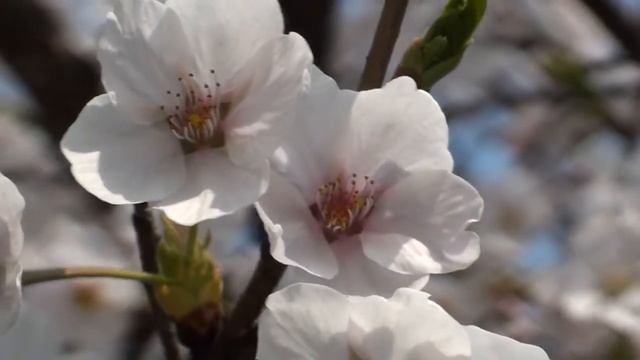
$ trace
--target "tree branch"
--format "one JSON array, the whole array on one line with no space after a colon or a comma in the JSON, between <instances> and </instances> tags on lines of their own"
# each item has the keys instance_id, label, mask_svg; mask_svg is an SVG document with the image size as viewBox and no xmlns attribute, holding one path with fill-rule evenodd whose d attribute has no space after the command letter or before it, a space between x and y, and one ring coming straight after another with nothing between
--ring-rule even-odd
<instances>
[{"instance_id":1,"label":"tree branch","mask_svg":"<svg viewBox=\"0 0 640 360\"><path fill-rule=\"evenodd\" d=\"M393 49L397 40L408 4L408 0L385 0L384 6L376 30L371 48L367 57L366 65L361 78L359 86L359 90L366 90L380 87L383 83Z\"/></svg>"},{"instance_id":2,"label":"tree branch","mask_svg":"<svg viewBox=\"0 0 640 360\"><path fill-rule=\"evenodd\" d=\"M157 273L158 269L155 257L156 249L160 240L155 232L146 203L142 203L134 205L134 213L132 219L134 228L136 232L142 267L145 272L153 273ZM179 350L177 342L171 327L171 322L161 308L155 296L152 286L144 284L144 288L147 295L152 312L165 354L166 360L180 360Z\"/></svg>"},{"instance_id":3,"label":"tree branch","mask_svg":"<svg viewBox=\"0 0 640 360\"><path fill-rule=\"evenodd\" d=\"M248 284L245 291L238 300L229 318L215 342L213 350L214 358L219 359L236 358L246 350L248 340L242 337L247 334L251 335L256 321L263 309L266 299L273 291L278 284L286 269L287 266L277 261L271 256L269 246L269 241L265 239L262 243L260 259ZM233 358L229 356L233 354Z\"/></svg>"},{"instance_id":4,"label":"tree branch","mask_svg":"<svg viewBox=\"0 0 640 360\"><path fill-rule=\"evenodd\" d=\"M632 25L627 19L617 6L610 0L583 0L583 2L600 20L609 30L620 43L628 53L636 62L640 63L640 27Z\"/></svg>"}]
</instances>

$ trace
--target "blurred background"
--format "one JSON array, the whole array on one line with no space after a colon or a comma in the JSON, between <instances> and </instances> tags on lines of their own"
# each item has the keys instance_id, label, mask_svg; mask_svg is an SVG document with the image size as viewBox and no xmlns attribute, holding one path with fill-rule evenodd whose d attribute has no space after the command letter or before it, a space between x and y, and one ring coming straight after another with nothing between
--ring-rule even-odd
<instances>
[{"instance_id":1,"label":"blurred background","mask_svg":"<svg viewBox=\"0 0 640 360\"><path fill-rule=\"evenodd\" d=\"M486 203L484 218L474 227L481 236L482 256L467 270L444 276L433 276L426 290L460 321L542 346L553 359L640 360L640 150L636 144L640 126L640 0L489 0L486 16L459 68L436 85L432 93L444 109L450 128L450 148L456 161L456 172L478 188ZM94 53L99 26L109 9L108 0L0 0L0 171L16 182L26 199L24 268L76 265L139 266L128 206L115 208L99 203L73 182L58 149L58 140L86 102L101 91ZM125 282L102 280L46 284L26 289L22 316L17 326L0 340L0 358L9 360L56 359L158 359L160 353L141 286ZM282 0L289 29L302 33L312 45L317 63L346 88L356 88L382 5L382 0ZM217 240L211 249L223 268L227 297L238 296L257 258L255 216L250 211L208 223ZM435 20L446 0L411 0L389 72L394 69L407 45Z\"/></svg>"}]
</instances>

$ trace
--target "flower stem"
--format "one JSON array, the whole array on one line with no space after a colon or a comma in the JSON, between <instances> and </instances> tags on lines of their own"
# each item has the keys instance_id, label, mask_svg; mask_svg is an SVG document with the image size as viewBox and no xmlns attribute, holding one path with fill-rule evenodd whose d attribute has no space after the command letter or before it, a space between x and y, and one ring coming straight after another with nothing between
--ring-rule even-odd
<instances>
[{"instance_id":1,"label":"flower stem","mask_svg":"<svg viewBox=\"0 0 640 360\"><path fill-rule=\"evenodd\" d=\"M146 203L142 203L134 205L134 212L132 220L137 239L140 255L143 270L147 272L157 272L158 268L155 257L157 247L160 240L153 227L150 214ZM158 331L166 360L180 360L181 358L177 342L172 327L172 322L164 312L160 306L156 298L152 287L145 283L144 286L152 312L156 327Z\"/></svg>"},{"instance_id":2,"label":"flower stem","mask_svg":"<svg viewBox=\"0 0 640 360\"><path fill-rule=\"evenodd\" d=\"M396 43L408 4L408 0L385 0L383 10L377 26L372 45L368 54L365 67L359 85L359 90L366 90L380 87L382 85L395 43Z\"/></svg>"},{"instance_id":3,"label":"flower stem","mask_svg":"<svg viewBox=\"0 0 640 360\"><path fill-rule=\"evenodd\" d=\"M221 332L212 344L210 351L198 356L194 356L192 360L255 358L255 335L252 331L258 318L262 312L267 298L274 290L280 281L287 267L273 258L270 252L269 241L266 234L262 233L261 257L247 286L237 302Z\"/></svg>"},{"instance_id":4,"label":"flower stem","mask_svg":"<svg viewBox=\"0 0 640 360\"><path fill-rule=\"evenodd\" d=\"M173 281L162 276L143 272L131 271L122 269L95 267L70 267L66 268L59 268L36 270L27 270L22 273L22 285L26 286L46 282L60 280L65 280L77 278L112 278L138 281L150 284L171 284Z\"/></svg>"}]
</instances>

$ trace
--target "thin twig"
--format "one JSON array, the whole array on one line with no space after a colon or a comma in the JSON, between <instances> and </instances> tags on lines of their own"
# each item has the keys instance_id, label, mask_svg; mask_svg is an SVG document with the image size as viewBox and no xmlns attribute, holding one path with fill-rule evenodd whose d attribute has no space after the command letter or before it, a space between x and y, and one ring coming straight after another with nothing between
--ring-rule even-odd
<instances>
[{"instance_id":1,"label":"thin twig","mask_svg":"<svg viewBox=\"0 0 640 360\"><path fill-rule=\"evenodd\" d=\"M262 239L261 256L252 276L244 292L236 303L235 307L217 338L210 352L212 356L201 359L217 359L246 358L247 353L255 353L255 322L263 310L266 299L273 291L280 281L287 266L275 260L270 253L269 242L266 238Z\"/></svg>"},{"instance_id":2,"label":"thin twig","mask_svg":"<svg viewBox=\"0 0 640 360\"><path fill-rule=\"evenodd\" d=\"M359 90L366 90L380 87L383 82L392 53L394 47L397 40L408 4L408 0L385 0L384 6L377 27L373 42L369 52L364 70L359 85Z\"/></svg>"},{"instance_id":3,"label":"thin twig","mask_svg":"<svg viewBox=\"0 0 640 360\"><path fill-rule=\"evenodd\" d=\"M141 203L134 206L134 213L132 219L134 228L136 232L142 266L143 270L150 273L157 273L158 269L155 257L156 249L160 239L155 232L146 203ZM152 286L144 284L145 291L147 295L154 319L159 333L165 356L167 360L180 360L179 349L175 336L172 330L170 319L166 315L161 308L155 296Z\"/></svg>"},{"instance_id":4,"label":"thin twig","mask_svg":"<svg viewBox=\"0 0 640 360\"><path fill-rule=\"evenodd\" d=\"M600 20L608 29L620 43L628 53L636 62L640 63L640 26L636 25L627 19L624 14L614 2L610 0L583 0L583 2Z\"/></svg>"}]
</instances>

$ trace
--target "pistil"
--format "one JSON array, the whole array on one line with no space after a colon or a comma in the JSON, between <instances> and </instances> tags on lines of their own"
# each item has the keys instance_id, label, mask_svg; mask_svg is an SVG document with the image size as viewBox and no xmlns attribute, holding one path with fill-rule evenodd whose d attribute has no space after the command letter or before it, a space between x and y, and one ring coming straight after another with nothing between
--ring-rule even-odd
<instances>
[{"instance_id":1,"label":"pistil","mask_svg":"<svg viewBox=\"0 0 640 360\"><path fill-rule=\"evenodd\" d=\"M221 89L221 85L216 79L215 72L212 68L209 72L215 86L212 88L209 83L198 80L193 73L189 73L187 78L178 77L178 91L166 90L166 94L170 100L160 108L166 113L166 120L172 133L182 142L186 151L205 146L218 147L224 145L224 138L221 127L221 123L228 112L229 102L223 102Z\"/></svg>"},{"instance_id":2,"label":"pistil","mask_svg":"<svg viewBox=\"0 0 640 360\"><path fill-rule=\"evenodd\" d=\"M362 231L363 222L371 211L374 205L374 181L367 176L361 177L354 173L347 182L340 176L324 185L317 190L316 197L316 202L310 209L318 221L322 223L326 239L331 242L344 235L353 235Z\"/></svg>"}]
</instances>

